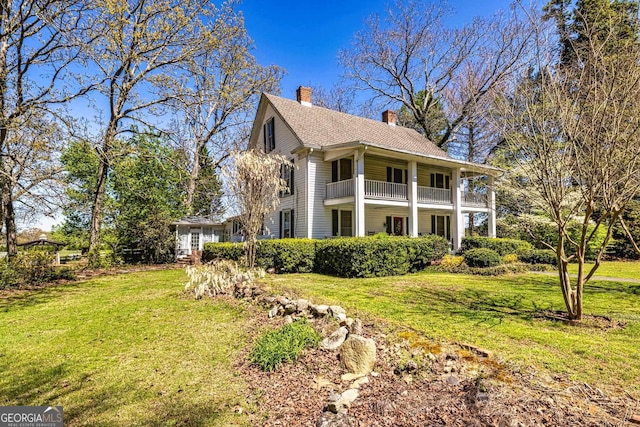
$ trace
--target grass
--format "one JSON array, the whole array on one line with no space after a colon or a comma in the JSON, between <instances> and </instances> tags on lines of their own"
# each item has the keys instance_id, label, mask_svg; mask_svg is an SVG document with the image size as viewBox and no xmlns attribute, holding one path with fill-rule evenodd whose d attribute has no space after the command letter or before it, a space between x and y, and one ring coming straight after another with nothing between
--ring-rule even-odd
<instances>
[{"instance_id":1,"label":"grass","mask_svg":"<svg viewBox=\"0 0 640 427\"><path fill-rule=\"evenodd\" d=\"M564 305L557 280L554 276L527 274L514 276L488 277L430 272L424 272L400 277L364 279L343 279L313 274L276 276L269 282L275 289L290 289L299 294L324 303L336 303L370 318L382 318L414 329L435 340L474 344L496 352L499 357L524 370L531 366L542 372L568 375L571 379L584 381L608 388L622 388L636 393L640 392L640 363L640 287L632 283L604 282L594 281L586 287L584 297L585 313L608 316L626 323L625 329L605 330L582 326L573 326L557 321L536 318L534 314L544 309L563 310Z\"/></svg>"},{"instance_id":2,"label":"grass","mask_svg":"<svg viewBox=\"0 0 640 427\"><path fill-rule=\"evenodd\" d=\"M170 270L101 277L90 281L17 294L0 299L0 405L60 405L64 407L65 425L142 425L221 426L250 424L245 416L234 414L233 407L244 402L244 380L234 374L233 363L246 339L249 311L219 300L194 301L192 296L182 295L182 285L186 278L182 270Z\"/></svg>"},{"instance_id":3,"label":"grass","mask_svg":"<svg viewBox=\"0 0 640 427\"><path fill-rule=\"evenodd\" d=\"M621 278L640 279L640 262L636 261L609 261L601 264L595 274L597 276L612 277ZM569 272L576 275L578 271L578 264L569 264ZM587 273L593 265L588 263L586 265L587 269Z\"/></svg>"}]
</instances>

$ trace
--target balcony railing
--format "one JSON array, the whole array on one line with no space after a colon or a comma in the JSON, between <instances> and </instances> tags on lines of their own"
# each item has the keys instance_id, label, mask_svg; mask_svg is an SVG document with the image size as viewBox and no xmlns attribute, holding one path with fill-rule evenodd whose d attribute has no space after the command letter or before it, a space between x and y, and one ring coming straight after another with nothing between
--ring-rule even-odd
<instances>
[{"instance_id":1,"label":"balcony railing","mask_svg":"<svg viewBox=\"0 0 640 427\"><path fill-rule=\"evenodd\" d=\"M370 180L365 180L365 197L380 199L395 200L407 200L407 185L398 183Z\"/></svg>"},{"instance_id":2,"label":"balcony railing","mask_svg":"<svg viewBox=\"0 0 640 427\"><path fill-rule=\"evenodd\" d=\"M447 204L451 203L451 189L436 188L430 187L418 186L417 190L417 194L418 202L424 203Z\"/></svg>"},{"instance_id":3,"label":"balcony railing","mask_svg":"<svg viewBox=\"0 0 640 427\"><path fill-rule=\"evenodd\" d=\"M326 189L327 193L327 199L332 199L339 198L350 197L354 195L354 187L353 178L345 180L331 183L328 183Z\"/></svg>"},{"instance_id":4,"label":"balcony railing","mask_svg":"<svg viewBox=\"0 0 640 427\"><path fill-rule=\"evenodd\" d=\"M486 194L478 193L474 192L464 191L462 194L462 205L468 206L483 207L487 207L488 203Z\"/></svg>"},{"instance_id":5,"label":"balcony railing","mask_svg":"<svg viewBox=\"0 0 640 427\"><path fill-rule=\"evenodd\" d=\"M365 197L368 198L386 200L400 200L404 201L408 200L408 186L403 184L372 180L365 180ZM448 204L452 204L452 190L432 187L418 186L417 191L418 203ZM326 189L326 199L332 199L350 197L354 196L354 179L350 179L327 184ZM461 195L462 205L476 207L487 207L487 194L464 191Z\"/></svg>"}]
</instances>

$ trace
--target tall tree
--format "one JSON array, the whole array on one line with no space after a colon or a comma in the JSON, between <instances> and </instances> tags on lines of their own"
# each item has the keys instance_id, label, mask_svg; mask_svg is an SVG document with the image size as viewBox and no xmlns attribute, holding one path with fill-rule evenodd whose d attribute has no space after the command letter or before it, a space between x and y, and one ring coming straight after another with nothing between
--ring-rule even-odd
<instances>
[{"instance_id":1,"label":"tall tree","mask_svg":"<svg viewBox=\"0 0 640 427\"><path fill-rule=\"evenodd\" d=\"M66 84L74 80L71 75L72 65L79 57L81 41L73 35L83 35L86 2L72 0L16 1L8 0L0 4L0 199L2 207L0 211L0 222L4 223L8 255L12 257L17 253L16 212L15 202L19 198L31 196L37 197L44 187L38 184L50 179L55 171L43 163L55 148L48 144L53 141L47 137L55 120L53 113L58 106L75 97L85 93L88 88L70 87ZM92 40L83 40L89 44Z\"/></svg>"},{"instance_id":2,"label":"tall tree","mask_svg":"<svg viewBox=\"0 0 640 427\"><path fill-rule=\"evenodd\" d=\"M202 176L202 172L210 174L227 158L232 150L240 148L230 131L249 122L249 116L258 95L262 92L277 93L283 73L281 69L275 66L262 67L252 54L253 44L246 31L242 15L232 7L232 3L223 6L206 24L201 30L204 37L202 48L187 62L180 96L176 97L174 105L184 119L187 131L188 139L184 142L184 136L178 134L178 139L186 146L190 161L190 178L188 183L185 204L188 212L192 214L209 214L216 197L211 198L209 203L201 199L196 201L196 196L204 197L207 193L198 190L206 183ZM211 168L208 172L201 170L203 166Z\"/></svg>"},{"instance_id":3,"label":"tall tree","mask_svg":"<svg viewBox=\"0 0 640 427\"><path fill-rule=\"evenodd\" d=\"M480 99L487 96L493 88L516 70L526 52L528 33L518 13L501 14L487 20L476 19L471 24L459 29L448 29L442 23L450 10L440 5L417 0L399 1L388 7L385 18L374 15L367 20L365 29L356 33L352 48L340 53L340 61L346 69L347 77L353 80L358 88L372 93L374 98L398 104L409 112L426 137L441 147L445 146L463 121L470 115ZM454 107L446 104L444 94L459 75L467 72L470 68L474 70L474 85L466 95L464 100ZM432 120L443 106L446 113L447 123L442 133L432 127Z\"/></svg>"},{"instance_id":4,"label":"tall tree","mask_svg":"<svg viewBox=\"0 0 640 427\"><path fill-rule=\"evenodd\" d=\"M202 18L211 15L213 6L206 0L134 0L114 2L109 0L95 0L96 12L91 28L97 40L89 46L89 55L100 76L102 83L100 90L108 105L100 142L96 149L99 156L99 163L92 195L89 260L90 264L97 264L99 260L100 234L103 204L115 140L123 133L132 131L131 122L146 123L155 114L160 114L179 87L179 72L190 60L200 52L207 38L202 23Z\"/></svg>"},{"instance_id":5,"label":"tall tree","mask_svg":"<svg viewBox=\"0 0 640 427\"><path fill-rule=\"evenodd\" d=\"M603 13L589 14L577 7L570 26L574 31L569 38L574 61L566 63L556 47L547 43L550 38L539 21L535 22L538 34L534 77L513 84L514 91L502 99L503 131L516 166L509 174L512 185L528 197L534 207L544 212L555 224L558 233L555 245L546 244L556 252L559 269L559 279L568 315L572 319L582 319L584 286L597 270L615 227L629 207L629 202L640 194L640 103L640 50L636 40L637 28L629 33L631 37L621 38L621 29L634 19L625 12L612 14L613 3L603 1L597 7L606 9ZM585 266L585 258L591 243L604 234L596 249L595 263L590 269ZM568 275L568 262L578 262L578 275L575 281ZM578 232L570 228L576 219L580 224ZM606 16L603 20L591 21L600 16ZM569 255L567 245L573 249Z\"/></svg>"}]
</instances>

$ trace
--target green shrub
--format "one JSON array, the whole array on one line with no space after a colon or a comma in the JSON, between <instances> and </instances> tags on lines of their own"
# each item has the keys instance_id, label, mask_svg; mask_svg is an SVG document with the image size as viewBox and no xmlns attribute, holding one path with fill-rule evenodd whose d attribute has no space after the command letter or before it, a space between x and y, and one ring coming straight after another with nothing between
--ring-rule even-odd
<instances>
[{"instance_id":1,"label":"green shrub","mask_svg":"<svg viewBox=\"0 0 640 427\"><path fill-rule=\"evenodd\" d=\"M0 289L4 289L24 285L40 284L59 279L74 280L75 276L72 270L66 267L56 267L53 265L55 260L55 254L50 251L39 249L32 249L27 251L21 251L14 257L10 263L5 259L0 260Z\"/></svg>"},{"instance_id":2,"label":"green shrub","mask_svg":"<svg viewBox=\"0 0 640 427\"><path fill-rule=\"evenodd\" d=\"M503 256L502 259L503 263L508 264L513 264L517 262L518 262L518 255L514 253L512 254L508 254Z\"/></svg>"},{"instance_id":3,"label":"green shrub","mask_svg":"<svg viewBox=\"0 0 640 427\"><path fill-rule=\"evenodd\" d=\"M464 263L464 256L458 256L452 255L447 254L443 258L440 264L440 269L443 271L454 273L462 272L466 269L466 265Z\"/></svg>"},{"instance_id":4,"label":"green shrub","mask_svg":"<svg viewBox=\"0 0 640 427\"><path fill-rule=\"evenodd\" d=\"M7 289L13 287L19 286L19 275L12 266L8 263L6 259L0 259L0 289Z\"/></svg>"},{"instance_id":5,"label":"green shrub","mask_svg":"<svg viewBox=\"0 0 640 427\"><path fill-rule=\"evenodd\" d=\"M266 240L259 241L257 250L256 261L257 265L266 268L274 267L277 273L305 273L312 272L314 268L315 252L315 241L311 239L301 239L292 238L288 239Z\"/></svg>"},{"instance_id":6,"label":"green shrub","mask_svg":"<svg viewBox=\"0 0 640 427\"><path fill-rule=\"evenodd\" d=\"M464 258L465 262L469 267L476 268L496 267L496 266L500 265L502 260L500 254L496 251L491 249L485 248L476 248L467 250L464 254Z\"/></svg>"},{"instance_id":7,"label":"green shrub","mask_svg":"<svg viewBox=\"0 0 640 427\"><path fill-rule=\"evenodd\" d=\"M210 242L204 244L202 259L204 263L218 259L220 259L235 261L240 261L244 255L243 243L219 242Z\"/></svg>"},{"instance_id":8,"label":"green shrub","mask_svg":"<svg viewBox=\"0 0 640 427\"><path fill-rule=\"evenodd\" d=\"M473 236L469 237L462 238L462 244L459 252L463 254L469 250L479 248L487 248L496 251L501 256L516 253L525 250L532 250L534 246L530 243L522 240L499 238L493 238L477 236Z\"/></svg>"},{"instance_id":9,"label":"green shrub","mask_svg":"<svg viewBox=\"0 0 640 427\"><path fill-rule=\"evenodd\" d=\"M549 249L536 249L532 250L528 250L522 251L518 254L520 260L528 264L546 264L550 265L557 266L557 258L555 252Z\"/></svg>"},{"instance_id":10,"label":"green shrub","mask_svg":"<svg viewBox=\"0 0 640 427\"><path fill-rule=\"evenodd\" d=\"M283 363L296 361L301 353L306 348L313 348L317 347L320 341L320 336L306 320L302 319L272 331L266 333L259 338L249 355L250 362L258 366L264 371L273 371L279 368Z\"/></svg>"},{"instance_id":11,"label":"green shrub","mask_svg":"<svg viewBox=\"0 0 640 427\"><path fill-rule=\"evenodd\" d=\"M431 236L416 238L390 236L386 238L373 237L362 237L342 238L319 241L316 244L316 256L315 271L321 273L343 277L377 277L397 275L402 275L410 272L422 270L433 261L442 257L448 250L448 243L443 237Z\"/></svg>"}]
</instances>

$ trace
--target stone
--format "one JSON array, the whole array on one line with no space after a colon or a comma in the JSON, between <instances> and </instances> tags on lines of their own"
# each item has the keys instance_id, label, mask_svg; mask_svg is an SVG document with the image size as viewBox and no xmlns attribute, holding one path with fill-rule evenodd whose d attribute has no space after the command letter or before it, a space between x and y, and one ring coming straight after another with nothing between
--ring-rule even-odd
<instances>
[{"instance_id":1,"label":"stone","mask_svg":"<svg viewBox=\"0 0 640 427\"><path fill-rule=\"evenodd\" d=\"M455 376L451 375L446 378L446 382L451 385L456 386L460 384L460 382Z\"/></svg>"},{"instance_id":2,"label":"stone","mask_svg":"<svg viewBox=\"0 0 640 427\"><path fill-rule=\"evenodd\" d=\"M266 271L268 274L272 274L272 275L276 273L276 269L273 267L271 267L266 270Z\"/></svg>"},{"instance_id":3,"label":"stone","mask_svg":"<svg viewBox=\"0 0 640 427\"><path fill-rule=\"evenodd\" d=\"M342 401L342 397L340 394L336 393L333 391L331 391L328 398L327 403L325 407L325 411L328 411L333 413L337 413L341 410L343 406Z\"/></svg>"},{"instance_id":4,"label":"stone","mask_svg":"<svg viewBox=\"0 0 640 427\"><path fill-rule=\"evenodd\" d=\"M373 377L378 377L380 374L377 372L373 371L369 374Z\"/></svg>"},{"instance_id":5,"label":"stone","mask_svg":"<svg viewBox=\"0 0 640 427\"><path fill-rule=\"evenodd\" d=\"M296 305L291 303L284 305L284 311L285 315L290 315L295 313L296 311Z\"/></svg>"},{"instance_id":6,"label":"stone","mask_svg":"<svg viewBox=\"0 0 640 427\"><path fill-rule=\"evenodd\" d=\"M348 325L348 330L350 335L361 335L362 333L362 323L360 319L353 319L353 321L349 327Z\"/></svg>"},{"instance_id":7,"label":"stone","mask_svg":"<svg viewBox=\"0 0 640 427\"><path fill-rule=\"evenodd\" d=\"M350 420L346 412L342 411L335 413L327 411L322 412L316 424L316 427L352 427L353 425Z\"/></svg>"},{"instance_id":8,"label":"stone","mask_svg":"<svg viewBox=\"0 0 640 427\"><path fill-rule=\"evenodd\" d=\"M362 374L346 373L341 376L341 380L347 382L352 381L363 377L367 374Z\"/></svg>"},{"instance_id":9,"label":"stone","mask_svg":"<svg viewBox=\"0 0 640 427\"><path fill-rule=\"evenodd\" d=\"M316 317L323 317L327 315L328 313L329 306L325 305L310 305L309 308L312 314Z\"/></svg>"},{"instance_id":10,"label":"stone","mask_svg":"<svg viewBox=\"0 0 640 427\"><path fill-rule=\"evenodd\" d=\"M353 323L354 319L349 317L347 317L342 321L340 322L340 326L345 326L348 328L350 328Z\"/></svg>"},{"instance_id":11,"label":"stone","mask_svg":"<svg viewBox=\"0 0 640 427\"><path fill-rule=\"evenodd\" d=\"M348 332L346 327L340 327L334 332L330 336L323 339L320 345L320 348L326 350L336 350L344 343L347 336Z\"/></svg>"},{"instance_id":12,"label":"stone","mask_svg":"<svg viewBox=\"0 0 640 427\"><path fill-rule=\"evenodd\" d=\"M296 309L298 312L302 312L306 311L309 307L309 301L305 299L299 299L295 301Z\"/></svg>"},{"instance_id":13,"label":"stone","mask_svg":"<svg viewBox=\"0 0 640 427\"><path fill-rule=\"evenodd\" d=\"M352 383L350 388L355 389L359 389L363 384L367 384L369 381L369 377L367 376L365 376L358 379L357 379Z\"/></svg>"},{"instance_id":14,"label":"stone","mask_svg":"<svg viewBox=\"0 0 640 427\"><path fill-rule=\"evenodd\" d=\"M351 334L344 342L340 348L340 359L341 367L352 373L359 374L367 374L372 371L376 361L376 346L374 340L363 337L359 335Z\"/></svg>"},{"instance_id":15,"label":"stone","mask_svg":"<svg viewBox=\"0 0 640 427\"><path fill-rule=\"evenodd\" d=\"M315 377L314 378L314 383L313 388L317 390L321 390L323 388L331 386L333 383L327 379L321 376L317 376Z\"/></svg>"},{"instance_id":16,"label":"stone","mask_svg":"<svg viewBox=\"0 0 640 427\"><path fill-rule=\"evenodd\" d=\"M293 319L290 315L286 315L283 320L283 324L285 325L293 323Z\"/></svg>"},{"instance_id":17,"label":"stone","mask_svg":"<svg viewBox=\"0 0 640 427\"><path fill-rule=\"evenodd\" d=\"M358 389L351 388L342 393L341 398L342 404L348 408L349 408L354 401L358 398L359 394L359 393Z\"/></svg>"},{"instance_id":18,"label":"stone","mask_svg":"<svg viewBox=\"0 0 640 427\"><path fill-rule=\"evenodd\" d=\"M278 303L282 305L283 306L285 306L290 303L290 300L287 298L283 296L281 296L277 298Z\"/></svg>"},{"instance_id":19,"label":"stone","mask_svg":"<svg viewBox=\"0 0 640 427\"><path fill-rule=\"evenodd\" d=\"M278 306L273 306L275 307L272 307L268 314L269 318L272 318L278 314Z\"/></svg>"},{"instance_id":20,"label":"stone","mask_svg":"<svg viewBox=\"0 0 640 427\"><path fill-rule=\"evenodd\" d=\"M335 317L342 326L342 322L346 319L346 314L344 313L340 313Z\"/></svg>"},{"instance_id":21,"label":"stone","mask_svg":"<svg viewBox=\"0 0 640 427\"><path fill-rule=\"evenodd\" d=\"M332 317L337 317L339 313L340 314L345 314L346 316L346 312L341 306L333 305L328 307L330 308L328 309L329 313Z\"/></svg>"},{"instance_id":22,"label":"stone","mask_svg":"<svg viewBox=\"0 0 640 427\"><path fill-rule=\"evenodd\" d=\"M407 384L411 384L413 381L413 376L410 374L405 374L402 378L403 381Z\"/></svg>"}]
</instances>

